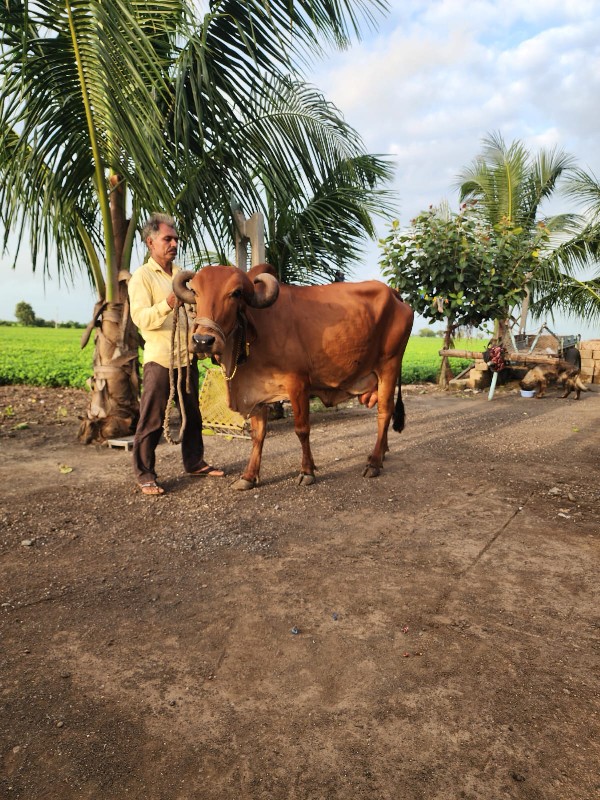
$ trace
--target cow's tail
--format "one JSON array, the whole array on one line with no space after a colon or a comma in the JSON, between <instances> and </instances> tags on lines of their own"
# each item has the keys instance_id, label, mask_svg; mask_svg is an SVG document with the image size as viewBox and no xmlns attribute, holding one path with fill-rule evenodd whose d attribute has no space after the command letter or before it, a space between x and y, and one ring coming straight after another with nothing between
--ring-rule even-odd
<instances>
[{"instance_id":1,"label":"cow's tail","mask_svg":"<svg viewBox=\"0 0 600 800\"><path fill-rule=\"evenodd\" d=\"M405 423L405 413L404 404L402 398L401 369L400 366L397 385L398 388L396 401L393 414L392 423L393 430L399 433L404 429Z\"/></svg>"}]
</instances>

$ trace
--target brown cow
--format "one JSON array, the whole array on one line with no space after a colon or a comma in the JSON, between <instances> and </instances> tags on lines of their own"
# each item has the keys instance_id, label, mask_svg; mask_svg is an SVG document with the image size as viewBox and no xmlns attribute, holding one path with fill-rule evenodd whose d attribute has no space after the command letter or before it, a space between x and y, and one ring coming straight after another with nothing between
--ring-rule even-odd
<instances>
[{"instance_id":1,"label":"brown cow","mask_svg":"<svg viewBox=\"0 0 600 800\"><path fill-rule=\"evenodd\" d=\"M295 286L279 284L270 265L259 265L247 273L228 266L208 266L197 272L180 272L175 277L172 288L181 301L196 304L196 316L190 335L190 352L202 356L212 356L221 366L228 382L230 408L251 419L252 452L245 470L235 486L239 489L250 489L258 483L263 444L266 432L268 404L289 398L293 410L295 430L302 447L301 471L298 483L313 484L315 467L310 447L309 399L316 395L328 408L357 395L369 408L378 403L378 430L376 443L363 474L369 477L378 476L387 449L387 431L393 414L393 429L399 432L404 428L404 410L399 379L403 354L412 328L413 312L396 292L381 282L339 283L317 286ZM398 396L394 407L394 394L398 382Z\"/></svg>"}]
</instances>

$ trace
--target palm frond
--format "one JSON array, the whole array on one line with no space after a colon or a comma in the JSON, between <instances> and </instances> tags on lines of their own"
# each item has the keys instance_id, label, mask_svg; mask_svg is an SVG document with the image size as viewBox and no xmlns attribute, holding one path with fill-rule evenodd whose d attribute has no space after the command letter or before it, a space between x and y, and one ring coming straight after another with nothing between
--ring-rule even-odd
<instances>
[{"instance_id":1,"label":"palm frond","mask_svg":"<svg viewBox=\"0 0 600 800\"><path fill-rule=\"evenodd\" d=\"M232 54L240 57L239 37L244 36L244 49L254 62L271 71L271 65L286 63L288 54L301 61L307 60L309 54L322 54L324 46L346 47L353 38L360 38L362 24L374 29L377 20L388 7L387 0L341 0L302 0L298 2L273 2L266 4L244 0L217 0L211 3L210 13L204 19L207 47L216 54L222 49L222 63L227 63Z\"/></svg>"},{"instance_id":2,"label":"palm frond","mask_svg":"<svg viewBox=\"0 0 600 800\"><path fill-rule=\"evenodd\" d=\"M585 215L593 222L600 217L600 180L592 173L588 173L581 169L573 170L571 178L567 181L564 190L565 195L583 204Z\"/></svg>"},{"instance_id":3,"label":"palm frond","mask_svg":"<svg viewBox=\"0 0 600 800\"><path fill-rule=\"evenodd\" d=\"M350 276L368 238L375 238L373 215L392 214L391 193L378 186L390 179L390 166L374 156L359 156L343 164L300 206L299 201L290 205L282 198L272 198L271 226L267 251L268 259L277 269L281 279L289 283L317 283L333 281L338 271Z\"/></svg>"},{"instance_id":4,"label":"palm frond","mask_svg":"<svg viewBox=\"0 0 600 800\"><path fill-rule=\"evenodd\" d=\"M562 274L554 277L551 282L545 282L537 281L534 287L535 297L535 314L537 318L547 314L554 314L557 310L562 312L585 320L588 324L592 322L600 322L600 274L595 278L588 280L580 280L570 275Z\"/></svg>"},{"instance_id":5,"label":"palm frond","mask_svg":"<svg viewBox=\"0 0 600 800\"><path fill-rule=\"evenodd\" d=\"M574 159L560 149L542 150L533 158L523 144L518 139L507 146L500 133L494 133L483 139L482 152L469 167L462 171L458 176L461 201L477 200L481 205L482 213L494 226L504 219L530 230L535 225L541 203L553 194L558 181L574 169Z\"/></svg>"},{"instance_id":6,"label":"palm frond","mask_svg":"<svg viewBox=\"0 0 600 800\"><path fill-rule=\"evenodd\" d=\"M202 236L224 251L228 233L222 226L222 214L231 197L243 198L246 210L259 210L269 217L269 198L277 198L278 207L284 204L290 209L304 209L307 198L312 198L336 175L338 191L354 189L368 195L370 180L373 199L370 210L386 211L385 195L374 188L389 179L390 167L379 160L366 156L360 137L345 123L337 110L314 88L286 76L267 84L256 84L243 106L241 102L229 118L217 119L201 144L196 138L186 142L188 168L182 172L176 207L181 218L189 218L196 208L196 219L203 221L189 234L199 241ZM340 210L341 193L336 204Z\"/></svg>"},{"instance_id":7,"label":"palm frond","mask_svg":"<svg viewBox=\"0 0 600 800\"><path fill-rule=\"evenodd\" d=\"M5 228L5 244L9 233L18 230L17 253L23 241L23 225L18 221L26 218L33 264L40 252L46 270L54 247L60 272L87 261L86 252L73 243L74 221L83 222L93 239L111 223L106 207L102 219L98 217L98 205L109 191L104 179L109 168L127 176L136 192L152 203L169 201L169 190L161 171L138 169L136 165L162 162L164 128L159 106L167 101L168 89L155 54L147 57L162 25L172 21L174 10L167 2L163 18L154 18L149 38L144 36L145 19L137 23L130 3L117 0L103 2L75 0L66 7L52 2L27 4L14 2L0 11L0 46L3 80L0 89L0 174L2 178L0 200Z\"/></svg>"},{"instance_id":8,"label":"palm frond","mask_svg":"<svg viewBox=\"0 0 600 800\"><path fill-rule=\"evenodd\" d=\"M54 249L61 272L89 264L90 242L98 247L109 269L111 257L110 175L125 183L140 214L159 208L177 213L189 242L224 252L232 239L229 205L231 196L242 196L251 208L266 209L266 186L278 197L297 198L314 194L338 166L364 154L361 139L314 90L284 76L307 56L332 43L342 47L386 8L385 0L307 0L264 4L251 0L216 0L202 19L187 0L66 0L66 5L53 0L9 0L0 7L0 178L0 215L5 227L5 243L10 233L17 233L17 251L27 236L35 263L38 251L46 269ZM73 233L80 225L89 232L85 247Z\"/></svg>"}]
</instances>

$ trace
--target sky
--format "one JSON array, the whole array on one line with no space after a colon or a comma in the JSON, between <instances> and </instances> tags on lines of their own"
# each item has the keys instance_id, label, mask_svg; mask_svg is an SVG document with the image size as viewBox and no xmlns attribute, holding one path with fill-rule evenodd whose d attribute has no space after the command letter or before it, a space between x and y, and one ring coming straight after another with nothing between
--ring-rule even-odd
<instances>
[{"instance_id":1,"label":"sky","mask_svg":"<svg viewBox=\"0 0 600 800\"><path fill-rule=\"evenodd\" d=\"M394 166L397 215L403 228L421 211L446 199L454 211L458 209L456 175L479 154L483 137L492 132L500 132L507 144L518 138L532 151L556 146L576 157L579 166L600 177L600 153L597 116L600 97L600 3L592 0L391 0L389 13L379 22L376 32L363 28L362 40L343 52L329 53L310 68L306 80L318 87L362 136L367 152L389 156ZM32 274L30 260L22 253L15 272L11 271L12 255L0 257L0 319L13 319L16 302L26 299L40 318L87 322L96 299L85 278L73 285L58 282L55 274L44 282L41 273ZM558 333L581 333L583 338L600 337L600 326L561 317L549 325ZM377 245L370 246L353 279L380 278ZM566 210L558 198L547 213ZM385 236L390 223L378 223L378 235ZM415 328L427 324L418 319Z\"/></svg>"}]
</instances>

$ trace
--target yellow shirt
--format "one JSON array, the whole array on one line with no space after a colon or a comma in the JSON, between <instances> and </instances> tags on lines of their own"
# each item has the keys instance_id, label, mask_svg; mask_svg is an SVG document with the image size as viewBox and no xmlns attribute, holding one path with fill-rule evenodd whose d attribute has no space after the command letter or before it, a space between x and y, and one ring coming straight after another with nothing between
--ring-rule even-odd
<instances>
[{"instance_id":1,"label":"yellow shirt","mask_svg":"<svg viewBox=\"0 0 600 800\"><path fill-rule=\"evenodd\" d=\"M171 343L173 320L173 312L166 299L172 291L172 276L168 275L154 259L149 258L147 262L137 269L132 275L128 284L131 317L145 342L143 363L154 362L169 369L171 355ZM185 306L179 313L178 336L182 366L186 365L187 342L185 336ZM173 359L174 367L178 366L176 350ZM174 265L172 270L174 275L181 269Z\"/></svg>"}]
</instances>

